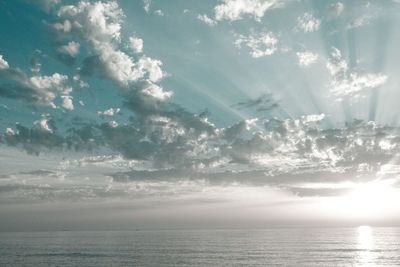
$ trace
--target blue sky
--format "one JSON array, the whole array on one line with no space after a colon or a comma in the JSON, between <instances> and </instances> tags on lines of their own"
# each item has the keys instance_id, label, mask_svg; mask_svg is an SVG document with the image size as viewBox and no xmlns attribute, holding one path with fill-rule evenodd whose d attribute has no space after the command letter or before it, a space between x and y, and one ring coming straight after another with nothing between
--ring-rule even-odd
<instances>
[{"instance_id":1,"label":"blue sky","mask_svg":"<svg viewBox=\"0 0 400 267\"><path fill-rule=\"evenodd\" d=\"M292 223L310 221L356 222L366 220L388 223L397 222L398 160L399 144L398 89L399 79L397 73L400 56L397 45L400 41L398 1L221 0L217 1L173 0L101 1L26 0L0 1L0 154L1 170L0 187L1 211L9 220L2 225L8 227L25 216L27 207L34 206L33 210L48 210L46 218L65 208L80 214L82 207L99 207L107 211L98 213L106 228L108 211L125 226L145 224L156 218L172 225L178 221L189 225L200 218L206 224L231 222L237 220L252 223ZM363 211L370 205L366 196L379 199L373 212ZM347 210L341 206L346 200L356 203ZM183 220L188 210L193 214L192 220ZM174 210L173 215L165 215L165 209ZM79 216L72 225L83 223ZM60 220L57 225L69 225Z\"/></svg>"}]
</instances>

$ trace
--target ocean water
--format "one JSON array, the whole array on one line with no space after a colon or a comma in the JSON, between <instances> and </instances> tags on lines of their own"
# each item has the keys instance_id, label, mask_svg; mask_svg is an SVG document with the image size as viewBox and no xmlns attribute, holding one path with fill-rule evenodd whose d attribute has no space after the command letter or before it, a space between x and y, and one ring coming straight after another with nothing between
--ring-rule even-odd
<instances>
[{"instance_id":1,"label":"ocean water","mask_svg":"<svg viewBox=\"0 0 400 267\"><path fill-rule=\"evenodd\" d=\"M363 227L359 228L280 228L256 230L188 230L132 231L84 231L0 233L0 266L157 266L400 266L400 228L376 228Z\"/></svg>"}]
</instances>

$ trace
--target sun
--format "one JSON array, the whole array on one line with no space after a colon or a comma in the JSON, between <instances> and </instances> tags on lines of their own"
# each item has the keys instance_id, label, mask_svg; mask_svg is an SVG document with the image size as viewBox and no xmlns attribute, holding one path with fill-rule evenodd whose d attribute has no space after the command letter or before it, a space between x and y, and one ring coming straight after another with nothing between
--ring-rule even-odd
<instances>
[{"instance_id":1,"label":"sun","mask_svg":"<svg viewBox=\"0 0 400 267\"><path fill-rule=\"evenodd\" d=\"M398 198L395 190L388 181L373 181L372 182L357 184L354 186L354 190L348 195L344 197L345 204L344 209L348 214L357 218L361 218L378 219L382 217L390 214L395 208Z\"/></svg>"},{"instance_id":2,"label":"sun","mask_svg":"<svg viewBox=\"0 0 400 267\"><path fill-rule=\"evenodd\" d=\"M377 221L389 218L398 215L400 199L398 190L393 186L391 181L387 180L383 181L379 180L375 180L367 183L357 183L353 185L350 193L339 197L335 197L329 200L329 211L336 215L338 217L355 221Z\"/></svg>"}]
</instances>

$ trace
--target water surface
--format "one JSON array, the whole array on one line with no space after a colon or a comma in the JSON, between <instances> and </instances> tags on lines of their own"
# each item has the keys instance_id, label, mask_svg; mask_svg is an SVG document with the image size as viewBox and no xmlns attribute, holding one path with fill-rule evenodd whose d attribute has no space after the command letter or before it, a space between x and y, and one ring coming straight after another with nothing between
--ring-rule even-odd
<instances>
[{"instance_id":1,"label":"water surface","mask_svg":"<svg viewBox=\"0 0 400 267\"><path fill-rule=\"evenodd\" d=\"M400 266L400 228L374 228L363 227L359 228L280 228L256 230L183 230L133 231L114 231L38 232L0 233L0 266Z\"/></svg>"}]
</instances>

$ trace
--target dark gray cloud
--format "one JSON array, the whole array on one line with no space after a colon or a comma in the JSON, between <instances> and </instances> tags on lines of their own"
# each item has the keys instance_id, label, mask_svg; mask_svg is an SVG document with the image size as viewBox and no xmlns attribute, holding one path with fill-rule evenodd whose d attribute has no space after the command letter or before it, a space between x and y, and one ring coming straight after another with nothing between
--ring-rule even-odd
<instances>
[{"instance_id":1,"label":"dark gray cloud","mask_svg":"<svg viewBox=\"0 0 400 267\"><path fill-rule=\"evenodd\" d=\"M24 101L32 105L56 108L54 101L57 97L68 96L72 91L72 87L69 86L68 76L57 73L55 73L49 76L38 74L37 62L32 62L36 67L34 76L27 76L21 69L9 67L7 62L3 60L8 65L6 66L0 67L0 97L15 99Z\"/></svg>"},{"instance_id":2,"label":"dark gray cloud","mask_svg":"<svg viewBox=\"0 0 400 267\"><path fill-rule=\"evenodd\" d=\"M130 197L124 190L116 190L108 191L106 186L82 185L67 186L59 184L55 185L43 184L33 184L29 185L17 183L5 184L0 185L0 198L3 203L23 203L25 202L36 203L56 201L62 201L75 202L95 199L119 197Z\"/></svg>"},{"instance_id":3,"label":"dark gray cloud","mask_svg":"<svg viewBox=\"0 0 400 267\"><path fill-rule=\"evenodd\" d=\"M239 110L247 109L251 109L257 112L265 112L270 111L278 107L279 106L278 102L273 99L273 95L271 94L262 94L262 95L258 97L253 99L249 99L246 101L239 102L232 106L233 107Z\"/></svg>"},{"instance_id":4,"label":"dark gray cloud","mask_svg":"<svg viewBox=\"0 0 400 267\"><path fill-rule=\"evenodd\" d=\"M42 149L48 149L50 150L59 149L63 147L65 141L64 137L56 133L51 129L55 129L51 120L45 125L49 127L48 129L41 128L40 126L35 126L31 128L28 128L19 124L15 126L16 131L9 132L5 134L4 139L5 143L11 146L16 146L21 147L29 153L35 154L37 155L44 151Z\"/></svg>"},{"instance_id":5,"label":"dark gray cloud","mask_svg":"<svg viewBox=\"0 0 400 267\"><path fill-rule=\"evenodd\" d=\"M364 173L360 173L354 168L350 168L343 172L334 171L328 168L317 170L313 168L305 168L295 171L288 171L282 170L278 173L276 169L271 168L269 169L250 169L237 171L227 170L215 170L212 172L209 170L170 169L148 170L134 170L123 172L105 173L105 175L112 177L115 182L122 183L136 182L141 181L154 182L188 180L203 180L215 185L220 185L237 183L256 186L280 186L284 188L291 188L294 184L311 183L337 183L349 181L360 182L368 182L375 178ZM295 189L300 187L293 187Z\"/></svg>"},{"instance_id":6,"label":"dark gray cloud","mask_svg":"<svg viewBox=\"0 0 400 267\"><path fill-rule=\"evenodd\" d=\"M75 128L71 128L64 134L58 131L52 120L44 119L37 121L31 129L19 124L3 136L4 142L9 145L22 147L31 153L39 153L44 149L70 149L78 151L101 151L105 149L121 154L128 160L142 160L148 162L149 166L159 169L190 170L208 169L239 165L243 168L256 169L262 167L264 172L285 173L294 173L306 169L316 172L327 169L340 173L358 169L359 165L377 170L384 164L388 163L400 150L399 128L382 127L369 122L355 121L337 129L324 129L305 119L299 120L287 120L281 121L274 119L261 121L241 122L225 129L220 129L209 123L199 116L180 109L181 113L168 109L160 112L133 118L129 124L117 125L108 123L90 124ZM257 127L258 131L254 132L251 127Z\"/></svg>"}]
</instances>

